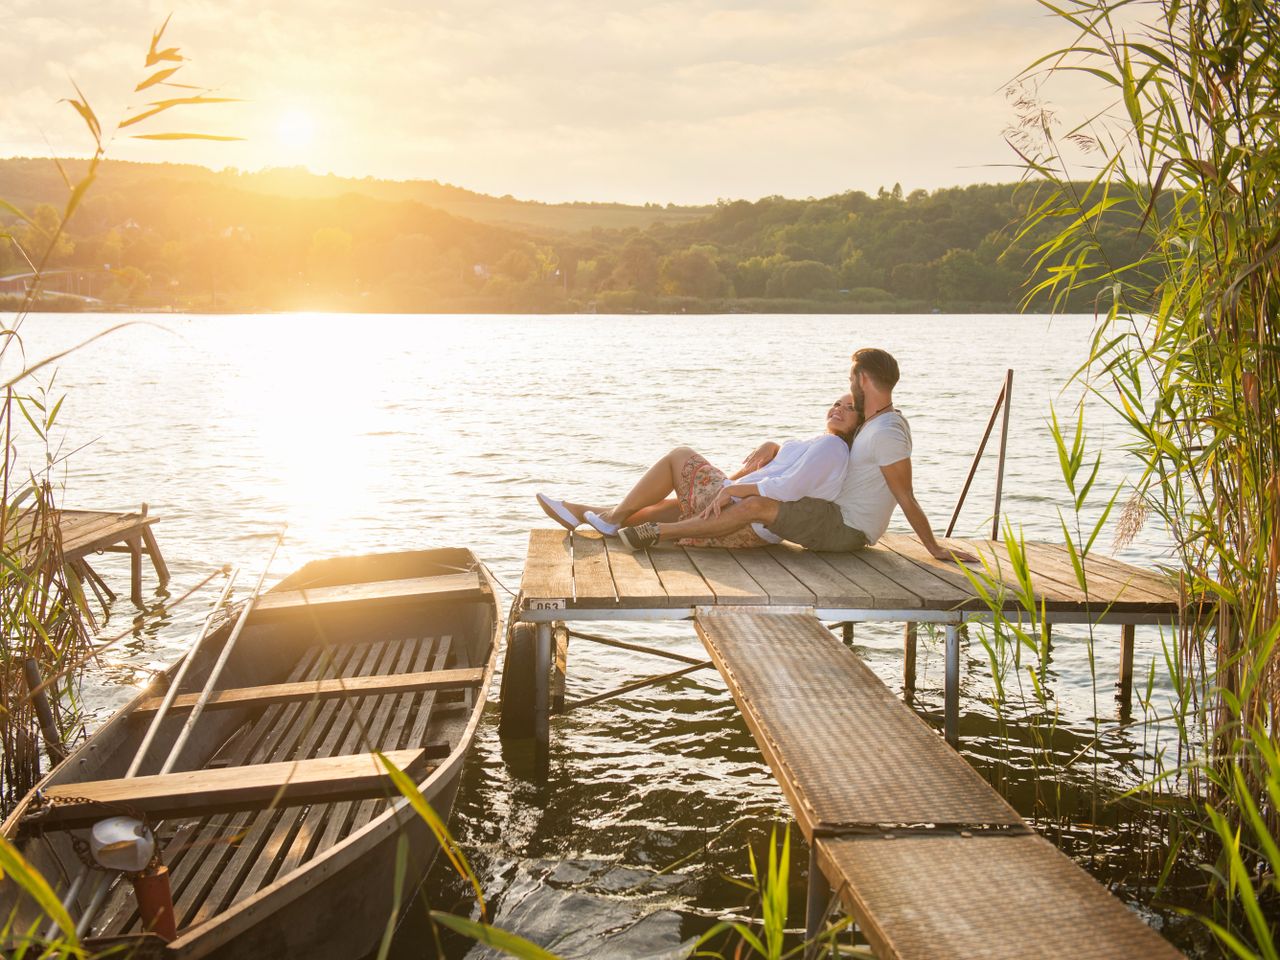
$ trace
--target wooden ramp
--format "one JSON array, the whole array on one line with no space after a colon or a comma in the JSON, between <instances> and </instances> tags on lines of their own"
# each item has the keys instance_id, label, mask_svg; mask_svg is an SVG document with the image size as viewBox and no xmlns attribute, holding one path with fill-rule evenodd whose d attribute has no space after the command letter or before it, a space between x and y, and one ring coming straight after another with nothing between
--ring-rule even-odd
<instances>
[{"instance_id":1,"label":"wooden ramp","mask_svg":"<svg viewBox=\"0 0 1280 960\"><path fill-rule=\"evenodd\" d=\"M1031 827L813 615L713 607L699 610L694 623L790 804L811 851L810 934L819 931L832 889L881 957L906 958L1178 957L1177 951ZM821 874L830 886L813 883Z\"/></svg>"}]
</instances>

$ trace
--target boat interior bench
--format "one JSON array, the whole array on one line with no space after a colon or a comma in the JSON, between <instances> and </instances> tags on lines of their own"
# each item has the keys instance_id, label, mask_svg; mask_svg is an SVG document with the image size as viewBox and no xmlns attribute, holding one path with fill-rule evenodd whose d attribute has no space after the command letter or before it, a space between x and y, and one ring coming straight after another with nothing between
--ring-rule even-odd
<instances>
[{"instance_id":1,"label":"boat interior bench","mask_svg":"<svg viewBox=\"0 0 1280 960\"><path fill-rule=\"evenodd\" d=\"M179 929L192 926L245 899L367 825L396 794L393 786L375 769L369 751L378 749L394 761L430 762L450 740L451 705L442 700L446 690L433 686L379 690L376 695L340 696L317 700L313 694L317 683L396 680L421 674L454 675L469 684L470 664L455 665L452 636L330 645L319 643L306 648L284 684L309 687L308 697L266 701L215 755L209 765L229 768L205 771L241 778L252 765L294 770L309 769L302 765L328 757L354 762L371 783L360 799L347 790L327 798L271 805L271 797L247 810L165 820L156 827L170 875ZM96 936L111 937L139 931L139 919L131 891L125 883L108 898ZM295 797L305 797L304 790L319 792L324 778L317 776L311 787L293 786ZM275 784L290 777L284 771Z\"/></svg>"},{"instance_id":2,"label":"boat interior bench","mask_svg":"<svg viewBox=\"0 0 1280 960\"><path fill-rule=\"evenodd\" d=\"M47 803L28 819L39 826L69 828L91 825L104 817L125 811L157 819L198 816L277 806L290 806L392 795L396 791L384 766L373 753L327 757L97 781L51 787L43 794ZM387 752L384 756L399 769L417 773L427 759L448 757L448 745Z\"/></svg>"},{"instance_id":3,"label":"boat interior bench","mask_svg":"<svg viewBox=\"0 0 1280 960\"><path fill-rule=\"evenodd\" d=\"M454 574L319 587L266 593L257 600L252 613L253 618L260 619L297 612L309 608L324 610L337 606L367 603L411 603L426 600L452 600L485 597L477 570Z\"/></svg>"},{"instance_id":4,"label":"boat interior bench","mask_svg":"<svg viewBox=\"0 0 1280 960\"><path fill-rule=\"evenodd\" d=\"M204 709L222 709L341 697L358 697L435 690L454 690L478 687L483 680L484 671L480 668L417 672L413 673L294 682L217 690L211 692ZM197 692L175 697L169 711L177 712L192 709L201 697ZM163 698L157 697L142 702L135 710L135 715L149 715L158 710Z\"/></svg>"},{"instance_id":5,"label":"boat interior bench","mask_svg":"<svg viewBox=\"0 0 1280 960\"><path fill-rule=\"evenodd\" d=\"M694 624L789 802L810 848L809 934L818 934L835 890L879 957L911 958L1032 957L1178 957L1173 947L1027 824L1005 800L811 613L768 612L768 608L699 607Z\"/></svg>"}]
</instances>

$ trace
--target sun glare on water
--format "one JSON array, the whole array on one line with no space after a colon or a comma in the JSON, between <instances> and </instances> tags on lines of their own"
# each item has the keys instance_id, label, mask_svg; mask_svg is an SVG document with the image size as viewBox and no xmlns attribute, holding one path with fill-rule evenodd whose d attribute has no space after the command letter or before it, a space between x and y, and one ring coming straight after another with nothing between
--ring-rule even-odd
<instances>
[{"instance_id":1,"label":"sun glare on water","mask_svg":"<svg viewBox=\"0 0 1280 960\"><path fill-rule=\"evenodd\" d=\"M264 498L279 504L302 540L339 543L362 505L370 502L383 474L378 434L385 429L387 417L379 367L367 354L367 348L342 328L340 319L321 315L309 318L309 330L301 337L295 324L264 324L258 336L259 349L241 356L238 378L224 386L228 404L251 428L253 459L261 463Z\"/></svg>"}]
</instances>

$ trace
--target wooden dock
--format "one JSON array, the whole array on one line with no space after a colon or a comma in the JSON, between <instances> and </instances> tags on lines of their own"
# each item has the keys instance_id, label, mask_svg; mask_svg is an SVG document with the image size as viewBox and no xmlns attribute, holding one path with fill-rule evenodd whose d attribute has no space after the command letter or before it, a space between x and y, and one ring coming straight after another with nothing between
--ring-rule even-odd
<instances>
[{"instance_id":1,"label":"wooden dock","mask_svg":"<svg viewBox=\"0 0 1280 960\"><path fill-rule=\"evenodd\" d=\"M792 808L810 849L809 933L817 933L835 895L857 922L880 957L1177 957L1175 950L1034 830L954 751L884 685L822 622L904 621L904 678L909 691L914 681L915 623L941 623L946 629L944 730L952 744L957 736L960 625L992 619L991 609L964 571L954 563L936 561L912 538L890 534L876 546L853 554L819 554L783 546L749 550L667 547L634 554L596 535L534 529L530 538L517 619L536 631L533 707L536 736L547 741L553 688L563 687L566 656L551 657L553 628L558 622L692 619ZM1179 613L1177 589L1161 575L1102 557L1087 560L1088 595L1079 588L1067 549L1051 544L1027 544L1031 594L1046 623L1114 624L1121 627L1119 687L1128 702L1135 625L1175 623ZM1006 546L994 541L968 541L983 558L1006 616L1026 620L1025 587L1016 581ZM655 682L708 664L661 652L688 664Z\"/></svg>"},{"instance_id":2,"label":"wooden dock","mask_svg":"<svg viewBox=\"0 0 1280 960\"><path fill-rule=\"evenodd\" d=\"M904 685L914 689L916 623L935 623L946 627L944 730L949 742L956 743L959 694L959 628L966 622L992 619L990 608L964 571L953 563L934 560L915 538L889 533L875 546L855 553L819 554L786 545L747 550L665 547L634 554L594 533L532 530L522 584L522 618L525 622L693 619L699 606L742 605L804 607L826 622L904 622ZM1027 543L1033 598L1047 626L1057 623L1087 623L1120 626L1118 681L1121 703L1129 703L1135 625L1174 623L1179 613L1177 588L1163 575L1095 555L1084 562L1091 593L1080 591L1067 549L1059 544ZM997 541L962 541L987 562L974 567L1003 583L1003 611L1010 619L1028 619L1006 545Z\"/></svg>"},{"instance_id":3,"label":"wooden dock","mask_svg":"<svg viewBox=\"0 0 1280 960\"><path fill-rule=\"evenodd\" d=\"M58 512L57 523L65 560L82 582L88 584L102 602L115 598L115 594L88 562L89 555L100 552L129 554L131 559L131 599L137 606L142 604L142 557L148 557L161 587L168 582L170 575L151 528L158 518L149 514L147 505L143 504L140 512L115 512L80 510L62 510ZM20 515L14 535L18 546L32 538L33 519L28 515Z\"/></svg>"}]
</instances>

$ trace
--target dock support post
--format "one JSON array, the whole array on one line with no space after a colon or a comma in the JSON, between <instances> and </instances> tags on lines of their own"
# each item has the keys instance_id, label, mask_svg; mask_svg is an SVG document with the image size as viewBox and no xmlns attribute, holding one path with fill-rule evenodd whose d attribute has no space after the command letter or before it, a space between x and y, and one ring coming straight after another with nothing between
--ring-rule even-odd
<instances>
[{"instance_id":1,"label":"dock support post","mask_svg":"<svg viewBox=\"0 0 1280 960\"><path fill-rule=\"evenodd\" d=\"M944 735L947 743L953 747L958 746L959 656L959 624L946 624L945 653L944 718Z\"/></svg>"},{"instance_id":2,"label":"dock support post","mask_svg":"<svg viewBox=\"0 0 1280 960\"><path fill-rule=\"evenodd\" d=\"M143 545L140 537L133 537L128 542L130 554L131 596L132 602L139 607L143 605L142 586L142 559Z\"/></svg>"},{"instance_id":3,"label":"dock support post","mask_svg":"<svg viewBox=\"0 0 1280 960\"><path fill-rule=\"evenodd\" d=\"M149 524L143 527L141 533L147 554L150 558L160 586L165 586L170 579L170 572L164 559L161 554L154 534ZM142 503L142 516L146 516L148 512L148 504Z\"/></svg>"},{"instance_id":4,"label":"dock support post","mask_svg":"<svg viewBox=\"0 0 1280 960\"><path fill-rule=\"evenodd\" d=\"M809 844L808 887L806 910L806 941L809 945L806 950L805 957L817 956L813 942L822 931L825 923L830 897L830 888L829 883L818 862L817 846L818 836L811 836Z\"/></svg>"},{"instance_id":5,"label":"dock support post","mask_svg":"<svg viewBox=\"0 0 1280 960\"><path fill-rule=\"evenodd\" d=\"M1135 634L1135 626L1131 624L1122 625L1120 670L1117 695L1120 702L1122 712L1127 712L1131 703L1131 699Z\"/></svg>"},{"instance_id":6,"label":"dock support post","mask_svg":"<svg viewBox=\"0 0 1280 960\"><path fill-rule=\"evenodd\" d=\"M543 746L549 743L550 682L552 637L552 625L548 622L538 622L537 627L534 663L535 676L534 691L534 720L535 740Z\"/></svg>"},{"instance_id":7,"label":"dock support post","mask_svg":"<svg viewBox=\"0 0 1280 960\"><path fill-rule=\"evenodd\" d=\"M854 627L853 623L849 621L845 621L842 625L842 640L847 645L851 645L854 640Z\"/></svg>"},{"instance_id":8,"label":"dock support post","mask_svg":"<svg viewBox=\"0 0 1280 960\"><path fill-rule=\"evenodd\" d=\"M904 657L903 672L904 694L906 700L911 701L914 697L916 681L916 665L918 628L916 622L906 622L904 636Z\"/></svg>"},{"instance_id":9,"label":"dock support post","mask_svg":"<svg viewBox=\"0 0 1280 960\"><path fill-rule=\"evenodd\" d=\"M551 709L558 714L564 712L565 706L565 690L567 674L567 660L569 644L569 632L566 624L562 622L556 622L553 626L554 649L553 668L553 673L551 681Z\"/></svg>"}]
</instances>

